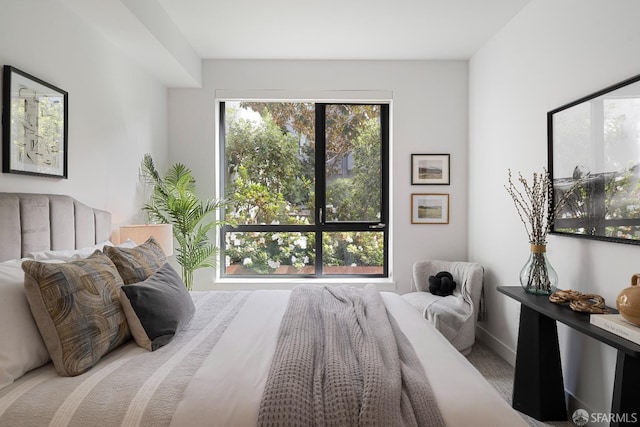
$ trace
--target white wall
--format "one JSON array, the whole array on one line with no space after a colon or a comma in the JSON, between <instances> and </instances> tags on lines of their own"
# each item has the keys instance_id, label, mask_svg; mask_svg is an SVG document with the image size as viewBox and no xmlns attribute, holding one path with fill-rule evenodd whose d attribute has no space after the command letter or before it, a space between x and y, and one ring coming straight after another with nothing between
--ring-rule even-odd
<instances>
[{"instance_id":1,"label":"white wall","mask_svg":"<svg viewBox=\"0 0 640 427\"><path fill-rule=\"evenodd\" d=\"M139 212L142 205L141 187L138 183L138 168L144 153L151 152L160 165L166 164L168 155L167 140L167 92L164 86L156 81L59 2L54 0L1 1L0 26L0 63L13 66L67 91L69 95L68 180L12 174L0 174L0 192L39 192L68 194L89 205L112 211L114 224L142 221L145 217Z\"/></svg>"},{"instance_id":2,"label":"white wall","mask_svg":"<svg viewBox=\"0 0 640 427\"><path fill-rule=\"evenodd\" d=\"M170 162L182 162L193 169L202 196L213 197L217 172L214 143L217 126L214 122L215 107L214 98L216 90L287 90L291 91L342 90L384 90L393 92L392 175L393 272L399 292L409 292L411 285L411 265L416 259L431 258L466 260L467 250L467 100L468 63L463 61L205 61L203 68L203 89L170 89L169 94L169 122ZM451 186L410 186L410 153L451 153ZM451 194L450 225L410 225L410 196L411 192L444 192ZM208 271L207 277L214 278L213 271Z\"/></svg>"},{"instance_id":3,"label":"white wall","mask_svg":"<svg viewBox=\"0 0 640 427\"><path fill-rule=\"evenodd\" d=\"M496 349L512 359L516 345L519 305L494 291L497 286L518 286L518 272L527 259L529 248L524 228L504 187L508 167L527 176L547 165L546 113L550 110L640 73L640 27L637 22L640 15L640 2L633 0L533 0L527 7L473 57L470 63L470 120L469 257L486 265L485 283L489 321L482 326ZM602 295L613 306L618 292L628 285L630 276L639 271L640 247L557 236L549 236L548 255L559 276L559 286ZM601 412L609 412L616 352L560 325L559 329L566 389L580 400L579 404Z\"/></svg>"}]
</instances>

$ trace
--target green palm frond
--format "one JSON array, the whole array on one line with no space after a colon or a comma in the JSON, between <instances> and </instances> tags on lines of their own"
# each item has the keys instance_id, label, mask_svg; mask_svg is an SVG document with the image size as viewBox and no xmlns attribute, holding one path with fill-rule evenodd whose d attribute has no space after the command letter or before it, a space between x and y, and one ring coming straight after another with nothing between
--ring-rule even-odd
<instances>
[{"instance_id":1,"label":"green palm frond","mask_svg":"<svg viewBox=\"0 0 640 427\"><path fill-rule=\"evenodd\" d=\"M141 166L142 175L145 180L153 189L150 199L143 208L151 220L155 222L172 224L174 237L179 245L176 251L176 260L182 266L184 282L190 290L194 270L205 267L217 268L217 248L209 242L208 233L223 224L224 221L216 220L214 215L224 204L224 200L200 200L195 193L195 180L190 169L180 163L174 164L169 170L164 178L159 174L150 155L145 153Z\"/></svg>"},{"instance_id":2,"label":"green palm frond","mask_svg":"<svg viewBox=\"0 0 640 427\"><path fill-rule=\"evenodd\" d=\"M216 267L217 253L217 248L208 243L209 244L200 245L192 247L187 251L184 251L183 248L178 249L176 258L181 265L186 268L193 271L194 270L201 267Z\"/></svg>"}]
</instances>

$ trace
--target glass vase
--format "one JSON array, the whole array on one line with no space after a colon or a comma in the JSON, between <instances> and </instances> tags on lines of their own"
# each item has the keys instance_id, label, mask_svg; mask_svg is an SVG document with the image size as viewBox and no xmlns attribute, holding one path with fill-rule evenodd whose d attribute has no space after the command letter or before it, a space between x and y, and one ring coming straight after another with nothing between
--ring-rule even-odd
<instances>
[{"instance_id":1,"label":"glass vase","mask_svg":"<svg viewBox=\"0 0 640 427\"><path fill-rule=\"evenodd\" d=\"M520 273L520 282L525 291L530 293L542 295L549 295L557 290L558 277L555 271L549 262L546 253L546 244L536 244L532 243L530 255L526 263Z\"/></svg>"}]
</instances>

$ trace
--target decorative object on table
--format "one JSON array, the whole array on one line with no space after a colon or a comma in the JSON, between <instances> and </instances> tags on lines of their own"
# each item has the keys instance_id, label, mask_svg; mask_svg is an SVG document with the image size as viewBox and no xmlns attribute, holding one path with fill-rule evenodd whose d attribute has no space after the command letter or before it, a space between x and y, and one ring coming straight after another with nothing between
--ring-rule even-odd
<instances>
[{"instance_id":1,"label":"decorative object on table","mask_svg":"<svg viewBox=\"0 0 640 427\"><path fill-rule=\"evenodd\" d=\"M428 280L429 286L429 291L433 294L439 296L445 296L452 295L457 285L451 273L447 271L442 271L433 276L429 276Z\"/></svg>"},{"instance_id":2,"label":"decorative object on table","mask_svg":"<svg viewBox=\"0 0 640 427\"><path fill-rule=\"evenodd\" d=\"M624 289L618 294L616 301L616 306L622 317L629 322L634 324L640 326L640 286L638 286L638 281L640 278L640 274L634 274L631 278L631 286Z\"/></svg>"},{"instance_id":3,"label":"decorative object on table","mask_svg":"<svg viewBox=\"0 0 640 427\"><path fill-rule=\"evenodd\" d=\"M640 105L636 101L640 96L640 74L548 112L547 116L548 134L549 171L554 185L554 193L558 198L578 180L582 180L581 190L574 193L552 226L551 233L562 235L623 243L640 244L640 210L637 206L638 194L637 160L638 132L640 125Z\"/></svg>"},{"instance_id":4,"label":"decorative object on table","mask_svg":"<svg viewBox=\"0 0 640 427\"><path fill-rule=\"evenodd\" d=\"M602 296L594 294L584 294L578 291L569 289L556 291L549 296L549 300L554 303L561 304L569 303L569 306L573 311L596 314L602 314L609 313L609 309L605 305L605 300Z\"/></svg>"},{"instance_id":5,"label":"decorative object on table","mask_svg":"<svg viewBox=\"0 0 640 427\"><path fill-rule=\"evenodd\" d=\"M209 241L208 233L224 223L216 218L211 218L222 206L222 200L200 200L195 193L195 180L190 169L179 163L174 164L163 179L156 169L151 156L147 153L143 158L141 170L146 182L152 185L152 193L150 201L143 208L153 222L173 225L173 234L178 244L176 260L182 267L182 277L188 290L192 290L194 270L205 267L217 268L217 247Z\"/></svg>"},{"instance_id":6,"label":"decorative object on table","mask_svg":"<svg viewBox=\"0 0 640 427\"><path fill-rule=\"evenodd\" d=\"M521 270L519 276L521 284L526 291L531 293L547 295L555 291L557 287L558 279L557 273L550 263L546 254L546 241L540 244L530 243L530 253L527 261Z\"/></svg>"},{"instance_id":7,"label":"decorative object on table","mask_svg":"<svg viewBox=\"0 0 640 427\"><path fill-rule=\"evenodd\" d=\"M411 172L412 170L411 181L412 185L450 185L450 154L411 154Z\"/></svg>"},{"instance_id":8,"label":"decorative object on table","mask_svg":"<svg viewBox=\"0 0 640 427\"><path fill-rule=\"evenodd\" d=\"M44 81L6 64L4 70L3 101L3 172L53 177L66 179L68 175L67 164L68 93Z\"/></svg>"},{"instance_id":9,"label":"decorative object on table","mask_svg":"<svg viewBox=\"0 0 640 427\"><path fill-rule=\"evenodd\" d=\"M449 224L449 194L415 194L411 194L411 224Z\"/></svg>"},{"instance_id":10,"label":"decorative object on table","mask_svg":"<svg viewBox=\"0 0 640 427\"><path fill-rule=\"evenodd\" d=\"M553 205L553 185L548 171L544 168L542 173L534 172L531 184L519 173L518 182L522 185L522 190L518 189L512 178L511 170L508 171L508 183L505 187L512 199L529 238L530 248L530 255L520 274L520 282L525 291L536 294L549 295L556 290L558 279L557 274L549 262L546 253L546 238L557 213L564 205L567 199L577 187L581 181L577 181L575 185L570 189Z\"/></svg>"},{"instance_id":11,"label":"decorative object on table","mask_svg":"<svg viewBox=\"0 0 640 427\"><path fill-rule=\"evenodd\" d=\"M621 314L594 314L590 316L590 323L637 344L640 344L640 326L631 323L624 319Z\"/></svg>"}]
</instances>

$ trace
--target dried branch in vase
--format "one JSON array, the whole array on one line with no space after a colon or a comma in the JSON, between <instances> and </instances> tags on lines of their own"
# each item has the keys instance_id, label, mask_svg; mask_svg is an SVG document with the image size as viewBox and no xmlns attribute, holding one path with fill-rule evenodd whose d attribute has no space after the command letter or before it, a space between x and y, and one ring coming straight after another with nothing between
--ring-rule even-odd
<instances>
[{"instance_id":1,"label":"dried branch in vase","mask_svg":"<svg viewBox=\"0 0 640 427\"><path fill-rule=\"evenodd\" d=\"M541 245L546 243L546 238L556 216L562 209L571 195L582 183L582 179L576 181L570 189L562 195L553 208L550 208L553 200L553 184L547 169L543 167L543 173L534 172L531 184L518 172L518 180L523 190L518 189L513 180L511 169L508 170L508 185L504 185L512 199L529 238L531 244Z\"/></svg>"},{"instance_id":2,"label":"dried branch in vase","mask_svg":"<svg viewBox=\"0 0 640 427\"><path fill-rule=\"evenodd\" d=\"M578 180L568 191L561 195L553 207L553 185L550 175L545 168L542 173L534 173L531 184L519 173L518 181L521 185L522 190L515 185L510 169L508 176L508 184L505 188L513 200L515 207L528 235L531 246L531 252L528 260L520 273L520 282L525 291L532 293L548 295L555 291L558 279L555 271L548 261L546 254L546 238L557 215L564 207L572 193L582 184L582 180Z\"/></svg>"}]
</instances>

